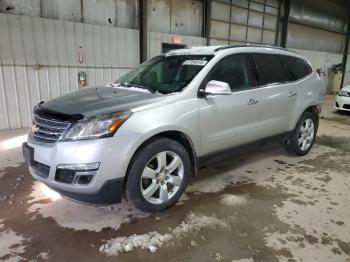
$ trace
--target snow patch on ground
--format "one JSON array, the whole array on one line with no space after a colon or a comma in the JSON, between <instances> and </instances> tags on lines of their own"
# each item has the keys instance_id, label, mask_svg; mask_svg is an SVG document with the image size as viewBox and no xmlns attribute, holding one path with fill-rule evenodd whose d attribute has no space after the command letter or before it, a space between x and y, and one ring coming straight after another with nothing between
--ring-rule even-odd
<instances>
[{"instance_id":1,"label":"snow patch on ground","mask_svg":"<svg viewBox=\"0 0 350 262\"><path fill-rule=\"evenodd\" d=\"M27 213L34 213L33 220L36 215L41 215L44 217L52 217L60 226L77 230L86 230L99 232L104 228L112 228L117 229L124 223L130 221L130 219L137 217L138 218L145 217L147 214L141 212L134 209L125 201L119 204L110 206L96 206L80 204L56 195L55 192L51 192L44 187L40 182L35 181L30 196L32 198L28 203L32 205L28 208Z\"/></svg>"},{"instance_id":2,"label":"snow patch on ground","mask_svg":"<svg viewBox=\"0 0 350 262\"><path fill-rule=\"evenodd\" d=\"M26 240L22 236L17 234L13 231L10 229L0 233L0 260L3 261L9 262L10 261L19 261L23 259L20 255L20 254L24 252L25 247L26 246L21 243Z\"/></svg>"},{"instance_id":3,"label":"snow patch on ground","mask_svg":"<svg viewBox=\"0 0 350 262\"><path fill-rule=\"evenodd\" d=\"M49 260L50 256L49 252L42 252L38 254L37 258L38 258L45 261L45 260Z\"/></svg>"},{"instance_id":4,"label":"snow patch on ground","mask_svg":"<svg viewBox=\"0 0 350 262\"><path fill-rule=\"evenodd\" d=\"M232 260L232 262L254 262L253 258L242 258L244 259Z\"/></svg>"},{"instance_id":5,"label":"snow patch on ground","mask_svg":"<svg viewBox=\"0 0 350 262\"><path fill-rule=\"evenodd\" d=\"M176 203L176 205L180 205L184 204L184 202L190 199L189 196L185 193L184 192Z\"/></svg>"},{"instance_id":6,"label":"snow patch on ground","mask_svg":"<svg viewBox=\"0 0 350 262\"><path fill-rule=\"evenodd\" d=\"M134 235L126 237L118 237L110 240L105 244L100 247L100 251L108 256L117 255L122 252L128 252L136 248L144 250L148 250L151 252L155 252L159 248L167 244L171 241L176 239L180 239L188 235L192 235L198 232L202 229L217 228L229 228L229 223L225 221L215 217L207 216L201 216L190 213L185 220L178 226L169 232L164 234L154 231L141 235Z\"/></svg>"},{"instance_id":7,"label":"snow patch on ground","mask_svg":"<svg viewBox=\"0 0 350 262\"><path fill-rule=\"evenodd\" d=\"M187 187L186 192L205 193L216 193L222 191L226 186L230 184L232 177L231 175L227 176L223 174L219 175L221 176L213 177L209 177L199 180L192 184Z\"/></svg>"},{"instance_id":8,"label":"snow patch on ground","mask_svg":"<svg viewBox=\"0 0 350 262\"><path fill-rule=\"evenodd\" d=\"M239 196L231 194L225 194L221 196L221 198L220 203L227 206L234 207L244 205L248 203L248 200L243 196Z\"/></svg>"}]
</instances>

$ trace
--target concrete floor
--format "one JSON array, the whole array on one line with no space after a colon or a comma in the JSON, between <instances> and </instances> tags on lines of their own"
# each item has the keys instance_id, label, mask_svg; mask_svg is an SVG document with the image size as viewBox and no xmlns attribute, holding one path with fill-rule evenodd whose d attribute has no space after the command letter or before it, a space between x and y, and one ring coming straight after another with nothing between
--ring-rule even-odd
<instances>
[{"instance_id":1,"label":"concrete floor","mask_svg":"<svg viewBox=\"0 0 350 262\"><path fill-rule=\"evenodd\" d=\"M20 145L25 138L25 129L0 133L0 260L11 261L189 261L350 261L350 114L335 112L331 107L334 97L327 97L325 103L316 144L310 154L304 157L289 156L276 144L200 170L199 175L191 181L186 193L178 204L162 213L149 215L135 211L125 203L109 207L95 207L76 204L59 196L31 178L21 156Z\"/></svg>"}]
</instances>

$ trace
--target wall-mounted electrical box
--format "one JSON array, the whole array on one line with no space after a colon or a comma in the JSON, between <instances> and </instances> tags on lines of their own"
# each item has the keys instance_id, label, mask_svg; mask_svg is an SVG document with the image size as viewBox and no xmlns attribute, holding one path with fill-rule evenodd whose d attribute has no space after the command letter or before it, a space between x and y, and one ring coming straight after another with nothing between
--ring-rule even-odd
<instances>
[{"instance_id":1,"label":"wall-mounted electrical box","mask_svg":"<svg viewBox=\"0 0 350 262\"><path fill-rule=\"evenodd\" d=\"M87 73L84 71L80 71L78 74L78 78L79 86L82 87L83 87L87 85Z\"/></svg>"}]
</instances>

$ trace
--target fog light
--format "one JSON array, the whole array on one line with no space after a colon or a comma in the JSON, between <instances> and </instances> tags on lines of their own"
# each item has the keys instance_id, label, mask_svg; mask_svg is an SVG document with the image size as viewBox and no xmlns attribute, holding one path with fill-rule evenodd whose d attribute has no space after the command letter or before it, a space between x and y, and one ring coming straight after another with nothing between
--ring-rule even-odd
<instances>
[{"instance_id":1,"label":"fog light","mask_svg":"<svg viewBox=\"0 0 350 262\"><path fill-rule=\"evenodd\" d=\"M75 177L76 171L72 170L64 169L57 169L56 172L55 177L55 181L57 181L63 183L69 184L73 183L73 181Z\"/></svg>"},{"instance_id":2,"label":"fog light","mask_svg":"<svg viewBox=\"0 0 350 262\"><path fill-rule=\"evenodd\" d=\"M88 185L92 180L94 176L92 175L79 175L76 182L77 184Z\"/></svg>"},{"instance_id":3,"label":"fog light","mask_svg":"<svg viewBox=\"0 0 350 262\"><path fill-rule=\"evenodd\" d=\"M100 164L99 162L94 162L96 163L91 163L73 164L59 164L57 167L57 169L62 169L71 170L80 171L93 170L97 170L99 168Z\"/></svg>"}]
</instances>

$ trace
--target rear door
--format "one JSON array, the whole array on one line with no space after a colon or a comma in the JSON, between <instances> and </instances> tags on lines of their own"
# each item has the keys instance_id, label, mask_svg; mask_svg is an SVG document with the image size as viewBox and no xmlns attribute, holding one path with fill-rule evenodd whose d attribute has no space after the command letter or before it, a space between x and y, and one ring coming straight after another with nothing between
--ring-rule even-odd
<instances>
[{"instance_id":1,"label":"rear door","mask_svg":"<svg viewBox=\"0 0 350 262\"><path fill-rule=\"evenodd\" d=\"M225 57L220 61L216 65L204 81L203 86L211 80L215 80L229 83L232 93L231 95L218 95L214 96L210 95L199 100L200 111L201 152L203 155L246 143L259 139L260 133L259 124L261 108L259 101L261 100L259 92L255 87L254 75L252 71L251 62L248 55L241 54L237 55L232 55Z\"/></svg>"},{"instance_id":2,"label":"rear door","mask_svg":"<svg viewBox=\"0 0 350 262\"><path fill-rule=\"evenodd\" d=\"M262 90L261 95L261 128L262 132L266 137L280 134L289 130L290 129L290 125L295 116L298 104L298 100L297 85L292 81L291 77L285 69L278 55L272 54L254 54L252 55L257 71L259 88Z\"/></svg>"}]
</instances>

